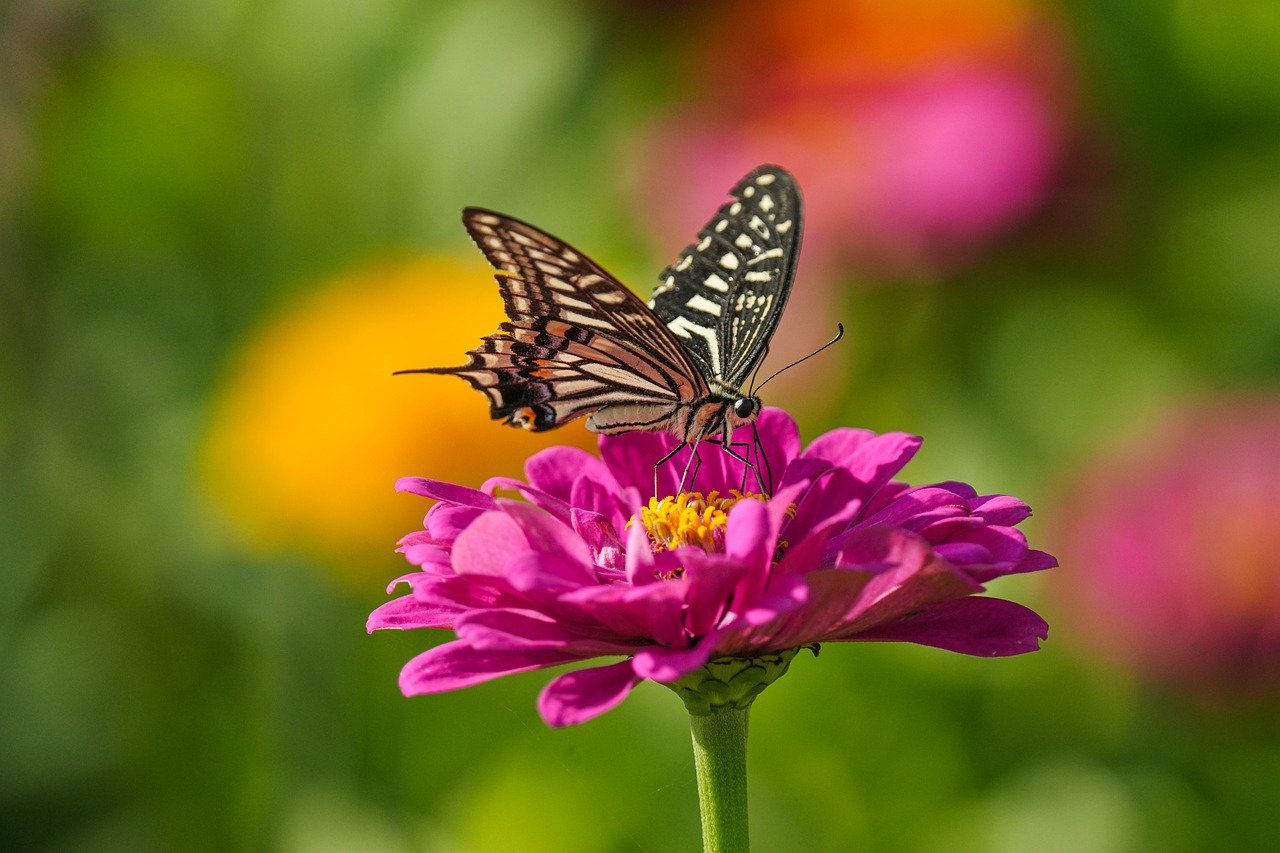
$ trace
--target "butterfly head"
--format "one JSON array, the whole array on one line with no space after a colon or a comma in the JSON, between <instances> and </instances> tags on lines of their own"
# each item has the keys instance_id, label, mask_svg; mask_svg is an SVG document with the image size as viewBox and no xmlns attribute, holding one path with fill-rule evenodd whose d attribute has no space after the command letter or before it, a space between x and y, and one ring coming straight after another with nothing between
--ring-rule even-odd
<instances>
[{"instance_id":1,"label":"butterfly head","mask_svg":"<svg viewBox=\"0 0 1280 853\"><path fill-rule=\"evenodd\" d=\"M759 397L743 395L734 399L731 405L731 412L729 418L731 426L736 427L749 424L755 421L761 411L762 405Z\"/></svg>"}]
</instances>

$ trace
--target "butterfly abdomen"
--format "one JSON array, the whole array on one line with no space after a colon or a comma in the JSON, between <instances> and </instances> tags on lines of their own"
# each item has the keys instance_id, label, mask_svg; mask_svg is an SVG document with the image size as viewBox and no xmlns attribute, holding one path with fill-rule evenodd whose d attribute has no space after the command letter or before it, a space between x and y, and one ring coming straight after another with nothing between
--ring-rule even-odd
<instances>
[{"instance_id":1,"label":"butterfly abdomen","mask_svg":"<svg viewBox=\"0 0 1280 853\"><path fill-rule=\"evenodd\" d=\"M639 404L614 404L600 409L589 416L585 425L590 431L602 434L612 434L635 431L667 431L681 433L689 417L686 409L674 409L669 405Z\"/></svg>"}]
</instances>

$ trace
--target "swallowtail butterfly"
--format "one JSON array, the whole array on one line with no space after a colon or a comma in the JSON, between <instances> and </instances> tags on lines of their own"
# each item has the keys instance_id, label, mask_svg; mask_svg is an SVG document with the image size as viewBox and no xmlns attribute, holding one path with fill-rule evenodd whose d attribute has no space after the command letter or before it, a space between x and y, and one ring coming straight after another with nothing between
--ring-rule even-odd
<instances>
[{"instance_id":1,"label":"swallowtail butterfly","mask_svg":"<svg viewBox=\"0 0 1280 853\"><path fill-rule=\"evenodd\" d=\"M407 371L458 375L488 397L492 417L532 431L549 430L586 414L588 429L607 434L629 431L671 431L684 447L718 436L726 452L754 470L754 466L731 448L732 430L753 422L761 411L760 399L743 387L762 359L786 304L795 272L802 228L801 196L792 175L775 165L760 165L732 188L730 198L666 270L647 305L604 269L567 243L518 219L484 209L466 208L462 223L495 269L508 320L470 352L467 365Z\"/></svg>"}]
</instances>

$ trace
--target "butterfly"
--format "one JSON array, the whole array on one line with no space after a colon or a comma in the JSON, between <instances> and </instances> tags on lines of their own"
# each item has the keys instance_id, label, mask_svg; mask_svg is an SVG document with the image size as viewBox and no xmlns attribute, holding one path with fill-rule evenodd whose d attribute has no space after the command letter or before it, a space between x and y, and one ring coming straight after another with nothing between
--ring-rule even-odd
<instances>
[{"instance_id":1,"label":"butterfly","mask_svg":"<svg viewBox=\"0 0 1280 853\"><path fill-rule=\"evenodd\" d=\"M606 434L634 431L668 431L681 441L658 465L670 459L679 449L717 437L726 453L756 471L731 438L734 429L753 423L762 409L759 397L743 387L763 359L787 301L795 274L802 229L802 198L793 176L779 166L761 165L742 178L730 191L731 200L720 207L674 264L666 268L647 304L591 259L562 240L516 218L481 208L465 208L462 220L471 237L492 264L509 320L468 353L467 365L399 371L456 375L487 396L492 417L531 431L546 431L585 415L589 430Z\"/></svg>"}]
</instances>

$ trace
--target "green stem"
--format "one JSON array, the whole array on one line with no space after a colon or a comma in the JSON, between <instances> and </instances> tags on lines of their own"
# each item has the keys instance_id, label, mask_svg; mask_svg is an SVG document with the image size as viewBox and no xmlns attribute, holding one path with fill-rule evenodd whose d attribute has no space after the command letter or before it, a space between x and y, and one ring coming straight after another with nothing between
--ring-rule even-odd
<instances>
[{"instance_id":1,"label":"green stem","mask_svg":"<svg viewBox=\"0 0 1280 853\"><path fill-rule=\"evenodd\" d=\"M749 708L737 709L723 707L704 715L691 715L691 726L702 823L704 853L746 853L749 848L746 772L746 752Z\"/></svg>"}]
</instances>

